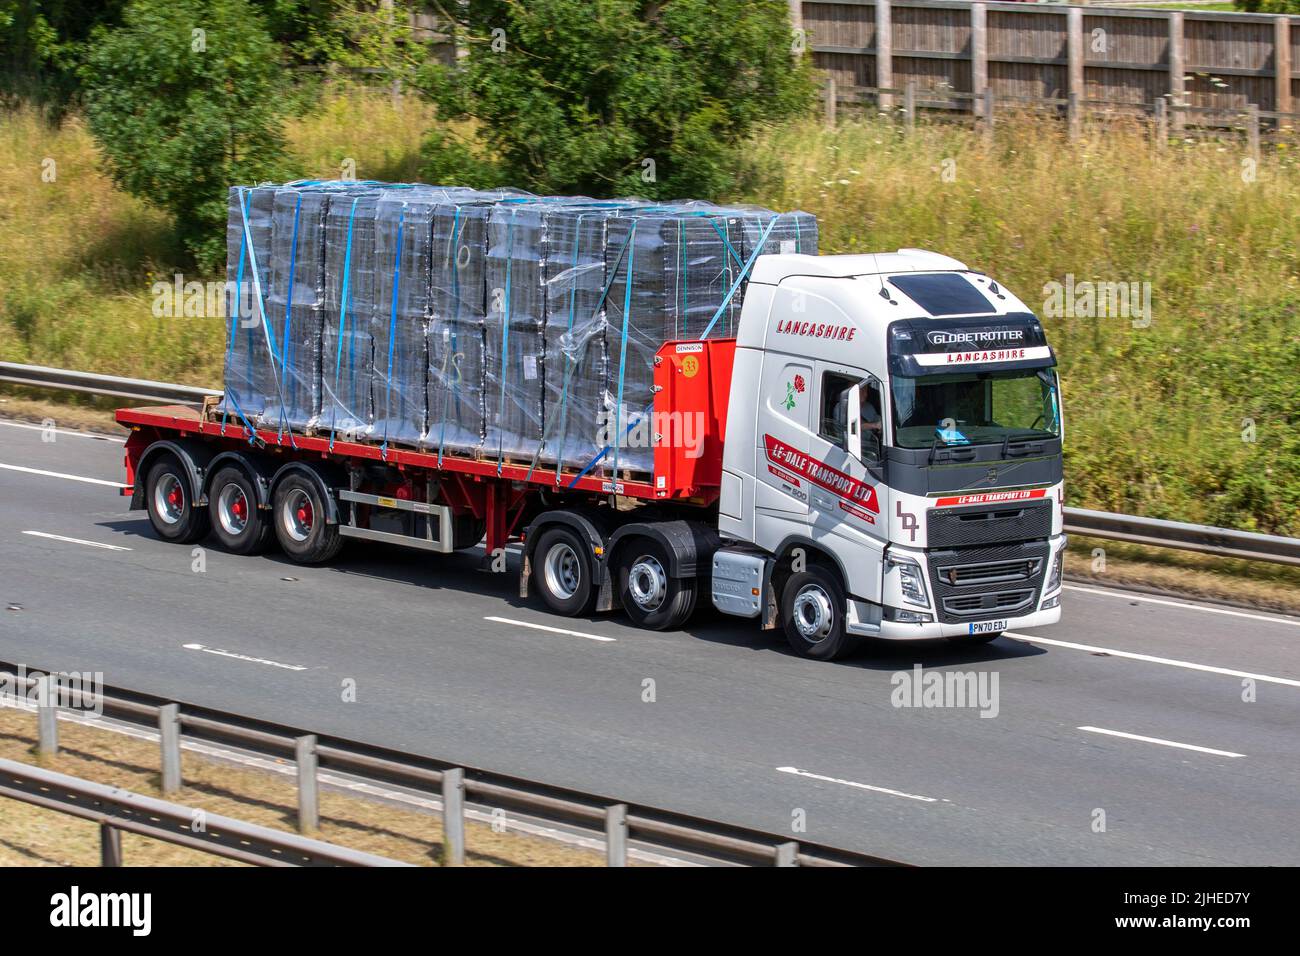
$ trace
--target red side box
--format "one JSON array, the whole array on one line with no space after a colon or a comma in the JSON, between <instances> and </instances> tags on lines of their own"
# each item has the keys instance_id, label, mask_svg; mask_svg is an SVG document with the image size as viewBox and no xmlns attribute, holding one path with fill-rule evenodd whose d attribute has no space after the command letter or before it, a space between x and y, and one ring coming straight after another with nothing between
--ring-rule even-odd
<instances>
[{"instance_id":1,"label":"red side box","mask_svg":"<svg viewBox=\"0 0 1300 956\"><path fill-rule=\"evenodd\" d=\"M661 499L691 499L697 503L710 503L718 498L721 480L723 445L736 344L734 338L702 341L665 342L656 355L654 378L656 388L653 425L655 435L654 484L655 497Z\"/></svg>"}]
</instances>

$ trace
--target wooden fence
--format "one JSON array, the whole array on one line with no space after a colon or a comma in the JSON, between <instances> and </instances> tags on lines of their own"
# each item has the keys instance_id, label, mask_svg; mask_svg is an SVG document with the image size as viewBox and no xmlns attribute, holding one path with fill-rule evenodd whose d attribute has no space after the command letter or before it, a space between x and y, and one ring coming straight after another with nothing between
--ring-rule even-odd
<instances>
[{"instance_id":1,"label":"wooden fence","mask_svg":"<svg viewBox=\"0 0 1300 956\"><path fill-rule=\"evenodd\" d=\"M874 90L881 109L895 109L898 91L912 88L920 100L943 100L974 113L988 90L998 102L1070 101L1154 114L1162 101L1175 128L1202 114L1290 114L1300 98L1300 16L939 0L790 0L793 25L805 39L814 62L840 90Z\"/></svg>"}]
</instances>

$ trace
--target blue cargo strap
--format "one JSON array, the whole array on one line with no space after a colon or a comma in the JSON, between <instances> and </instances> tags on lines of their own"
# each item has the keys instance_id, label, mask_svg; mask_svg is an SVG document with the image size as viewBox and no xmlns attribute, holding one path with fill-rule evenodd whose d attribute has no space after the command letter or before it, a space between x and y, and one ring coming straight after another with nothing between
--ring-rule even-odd
<instances>
[{"instance_id":1,"label":"blue cargo strap","mask_svg":"<svg viewBox=\"0 0 1300 956\"><path fill-rule=\"evenodd\" d=\"M753 252L711 319L703 333L699 337L700 341L706 339L741 285L745 281L755 262L762 252L764 246L777 221L778 216L773 216L765 228Z\"/></svg>"},{"instance_id":2,"label":"blue cargo strap","mask_svg":"<svg viewBox=\"0 0 1300 956\"><path fill-rule=\"evenodd\" d=\"M502 475L504 450L504 417L509 336L514 230L514 220L518 209L512 209L510 222L507 227L506 280L502 313L502 350L501 355L498 417L497 421L498 449L497 476Z\"/></svg>"},{"instance_id":3,"label":"blue cargo strap","mask_svg":"<svg viewBox=\"0 0 1300 956\"><path fill-rule=\"evenodd\" d=\"M623 256L631 244L631 232L620 248L612 267L609 278L602 290L592 311L591 319L595 319L603 305L616 278ZM541 452L541 445L535 453L529 470L525 477L525 481L529 480L538 463ZM600 460L608 449L607 447L580 472L579 477L584 474ZM562 463L557 462L556 473L558 486L560 482L560 472ZM566 372L566 376L571 376L573 369L572 365ZM542 444L543 446L548 435L544 429ZM565 386L567 390L568 377Z\"/></svg>"},{"instance_id":4,"label":"blue cargo strap","mask_svg":"<svg viewBox=\"0 0 1300 956\"><path fill-rule=\"evenodd\" d=\"M625 282L618 382L615 409L615 442L613 462L613 480L617 484L618 476L619 448L622 443L620 431L622 423L621 415L624 391L627 344L630 320L631 296L634 278L634 260L635 246L633 242L638 220L633 220L629 232L628 261Z\"/></svg>"},{"instance_id":5,"label":"blue cargo strap","mask_svg":"<svg viewBox=\"0 0 1300 956\"><path fill-rule=\"evenodd\" d=\"M295 280L297 243L301 206L301 193L295 197L295 206L293 228L291 238L290 262L284 318L284 330L281 342L280 364L283 375L281 380L286 381L291 372L290 365L293 361L293 351L291 347L291 309ZM282 439L286 425L289 425L285 396L285 390L282 386L279 393L281 413L278 441ZM291 445L297 448L290 425L290 437Z\"/></svg>"},{"instance_id":6,"label":"blue cargo strap","mask_svg":"<svg viewBox=\"0 0 1300 956\"><path fill-rule=\"evenodd\" d=\"M400 284L400 271L404 226L404 207L399 213L399 218L394 259L394 268L392 286L387 364L384 439L381 446L381 458L387 461L388 435L388 427L391 413L392 375Z\"/></svg>"},{"instance_id":7,"label":"blue cargo strap","mask_svg":"<svg viewBox=\"0 0 1300 956\"><path fill-rule=\"evenodd\" d=\"M275 361L277 349L272 328L266 314L265 301L261 286L257 265L255 247L252 241L246 206L241 200L241 214L243 230L248 251L255 292L263 331L267 342L268 353L270 357L270 365L278 394L283 396Z\"/></svg>"},{"instance_id":8,"label":"blue cargo strap","mask_svg":"<svg viewBox=\"0 0 1300 956\"><path fill-rule=\"evenodd\" d=\"M336 348L336 364L334 378L334 401L331 406L331 417L329 447L330 452L334 450L335 437L336 415L339 402L338 394L343 341L346 333L346 323L350 290L352 243L355 212L361 197L357 197L353 200L349 214L346 239L342 286L340 296L340 315L338 337ZM353 364L350 358L350 372ZM354 353L350 349L350 357ZM355 389L349 391L354 393Z\"/></svg>"},{"instance_id":9,"label":"blue cargo strap","mask_svg":"<svg viewBox=\"0 0 1300 956\"><path fill-rule=\"evenodd\" d=\"M231 369L236 339L236 323L239 317L241 303L240 298L246 250L243 235L241 231L241 237L235 285L230 306L230 325L228 335L228 346L226 351L225 364L227 370ZM223 408L221 429L220 433L224 438L229 408ZM228 386L225 389L227 397L233 401L233 397Z\"/></svg>"},{"instance_id":10,"label":"blue cargo strap","mask_svg":"<svg viewBox=\"0 0 1300 956\"><path fill-rule=\"evenodd\" d=\"M451 256L452 284L452 293L455 311L450 329L449 344L451 362L455 363L459 342L459 325L461 300L459 281L459 254L460 204L454 205L453 232L450 239L449 249ZM451 396L444 396L442 403L443 407L438 452L437 466L441 468L443 464L447 419ZM451 390L455 400L458 421L460 416L460 397L459 380ZM455 375L459 376L459 367L457 366Z\"/></svg>"},{"instance_id":11,"label":"blue cargo strap","mask_svg":"<svg viewBox=\"0 0 1300 956\"><path fill-rule=\"evenodd\" d=\"M596 466L608 453L611 449L611 445L607 445L598 453L587 464L572 480L567 487L572 488ZM622 437L626 437L645 415L649 413L653 406L653 400L639 415L631 419ZM612 488L616 490L618 483L618 477L615 471L611 483Z\"/></svg>"}]
</instances>

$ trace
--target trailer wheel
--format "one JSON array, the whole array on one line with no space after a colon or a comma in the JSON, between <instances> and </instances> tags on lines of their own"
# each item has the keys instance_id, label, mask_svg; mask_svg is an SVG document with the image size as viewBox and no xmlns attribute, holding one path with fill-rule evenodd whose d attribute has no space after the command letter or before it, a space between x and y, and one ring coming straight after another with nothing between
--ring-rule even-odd
<instances>
[{"instance_id":1,"label":"trailer wheel","mask_svg":"<svg viewBox=\"0 0 1300 956\"><path fill-rule=\"evenodd\" d=\"M215 536L226 550L234 554L249 555L256 554L264 550L270 538L271 524L257 505L257 491L242 469L234 466L220 468L212 479L208 493L210 523Z\"/></svg>"},{"instance_id":2,"label":"trailer wheel","mask_svg":"<svg viewBox=\"0 0 1300 956\"><path fill-rule=\"evenodd\" d=\"M621 548L618 573L620 601L628 616L637 627L654 630L672 630L684 624L694 611L697 593L695 579L676 579L668 576L669 559L660 543L649 538L637 537Z\"/></svg>"},{"instance_id":3,"label":"trailer wheel","mask_svg":"<svg viewBox=\"0 0 1300 956\"><path fill-rule=\"evenodd\" d=\"M563 527L552 527L542 533L532 557L532 573L534 585L549 608L559 614L567 616L583 616L591 613L598 593L595 583L595 570L588 546L572 531Z\"/></svg>"},{"instance_id":4,"label":"trailer wheel","mask_svg":"<svg viewBox=\"0 0 1300 956\"><path fill-rule=\"evenodd\" d=\"M837 576L825 567L811 563L804 571L792 574L784 585L781 602L781 613L788 643L800 656L821 660L833 660L844 656L853 646L853 639L846 631L845 620L846 596Z\"/></svg>"},{"instance_id":5,"label":"trailer wheel","mask_svg":"<svg viewBox=\"0 0 1300 956\"><path fill-rule=\"evenodd\" d=\"M326 523L327 509L315 482L301 474L289 474L280 481L275 490L273 509L275 534L284 552L294 562L302 564L319 564L331 560L342 547L343 541L336 525Z\"/></svg>"},{"instance_id":6,"label":"trailer wheel","mask_svg":"<svg viewBox=\"0 0 1300 956\"><path fill-rule=\"evenodd\" d=\"M177 543L193 543L203 538L209 531L208 512L194 507L191 487L184 467L172 456L166 454L150 468L146 481L146 507L151 524L161 539Z\"/></svg>"}]
</instances>

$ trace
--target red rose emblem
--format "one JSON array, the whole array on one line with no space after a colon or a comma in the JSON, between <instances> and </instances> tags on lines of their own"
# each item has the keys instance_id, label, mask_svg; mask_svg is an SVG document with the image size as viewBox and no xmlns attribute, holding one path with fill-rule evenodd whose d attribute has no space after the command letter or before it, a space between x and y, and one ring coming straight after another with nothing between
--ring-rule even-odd
<instances>
[{"instance_id":1,"label":"red rose emblem","mask_svg":"<svg viewBox=\"0 0 1300 956\"><path fill-rule=\"evenodd\" d=\"M797 392L802 393L805 391L805 381L801 375L796 375L794 379L794 387Z\"/></svg>"}]
</instances>

